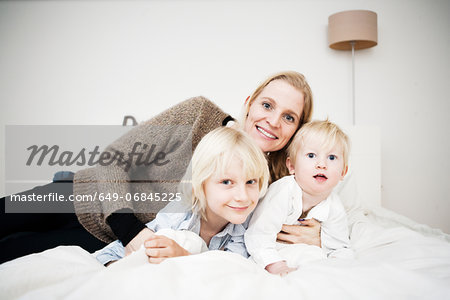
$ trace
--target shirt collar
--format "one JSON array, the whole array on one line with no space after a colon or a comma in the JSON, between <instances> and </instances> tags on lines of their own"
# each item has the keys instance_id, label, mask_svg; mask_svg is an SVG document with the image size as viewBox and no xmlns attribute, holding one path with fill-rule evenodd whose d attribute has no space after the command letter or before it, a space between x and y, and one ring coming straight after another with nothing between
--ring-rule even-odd
<instances>
[{"instance_id":1,"label":"shirt collar","mask_svg":"<svg viewBox=\"0 0 450 300\"><path fill-rule=\"evenodd\" d=\"M315 206L311 209L307 216L308 220L309 218L313 218L321 222L322 222L328 219L330 207L330 195L327 199L321 202Z\"/></svg>"},{"instance_id":2,"label":"shirt collar","mask_svg":"<svg viewBox=\"0 0 450 300\"><path fill-rule=\"evenodd\" d=\"M251 217L250 214L246 221L242 224L236 224L228 223L224 229L220 232L215 235L217 237L223 237L227 235L227 234L233 237L237 236L241 236L245 233L247 226L248 228L248 223ZM179 230L188 230L194 232L198 235L200 232L200 226L201 224L200 219L200 215L196 213L189 212L186 222L180 224Z\"/></svg>"}]
</instances>

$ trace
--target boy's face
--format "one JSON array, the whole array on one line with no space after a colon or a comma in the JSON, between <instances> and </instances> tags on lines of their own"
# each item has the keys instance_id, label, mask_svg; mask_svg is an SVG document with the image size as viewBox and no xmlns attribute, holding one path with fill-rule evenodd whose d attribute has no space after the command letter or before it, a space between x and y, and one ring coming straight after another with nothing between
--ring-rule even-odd
<instances>
[{"instance_id":1,"label":"boy's face","mask_svg":"<svg viewBox=\"0 0 450 300\"><path fill-rule=\"evenodd\" d=\"M303 191L313 196L322 196L325 201L333 189L344 177L347 171L347 167L344 171L343 147L337 144L330 149L323 149L322 144L313 138L305 139L297 152L295 164L288 158L287 161L287 166L291 174L295 174L295 179Z\"/></svg>"},{"instance_id":2,"label":"boy's face","mask_svg":"<svg viewBox=\"0 0 450 300\"><path fill-rule=\"evenodd\" d=\"M206 215L208 222L213 222L216 224L221 224L226 225L227 223L240 224L244 222L257 205L259 198L259 185L258 178L247 178L243 171L243 165L241 159L235 159L228 165L224 174L214 174L204 182L203 186L207 204L206 209Z\"/></svg>"}]
</instances>

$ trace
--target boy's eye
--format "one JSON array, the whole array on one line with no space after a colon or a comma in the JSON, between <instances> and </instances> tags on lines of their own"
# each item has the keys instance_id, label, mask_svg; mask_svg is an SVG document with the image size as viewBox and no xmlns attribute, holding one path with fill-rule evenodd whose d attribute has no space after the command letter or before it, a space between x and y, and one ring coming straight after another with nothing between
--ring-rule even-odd
<instances>
[{"instance_id":1,"label":"boy's eye","mask_svg":"<svg viewBox=\"0 0 450 300\"><path fill-rule=\"evenodd\" d=\"M308 153L307 156L309 158L315 158L316 157L315 153Z\"/></svg>"},{"instance_id":2,"label":"boy's eye","mask_svg":"<svg viewBox=\"0 0 450 300\"><path fill-rule=\"evenodd\" d=\"M229 179L225 180L222 180L221 183L225 185L230 185L231 184L231 180L227 180Z\"/></svg>"},{"instance_id":3,"label":"boy's eye","mask_svg":"<svg viewBox=\"0 0 450 300\"><path fill-rule=\"evenodd\" d=\"M250 179L252 180L248 180L247 183L248 184L252 185L257 183L259 181L256 179Z\"/></svg>"},{"instance_id":4,"label":"boy's eye","mask_svg":"<svg viewBox=\"0 0 450 300\"><path fill-rule=\"evenodd\" d=\"M334 160L338 159L337 158L337 156L333 155L329 155L328 158L333 161Z\"/></svg>"}]
</instances>

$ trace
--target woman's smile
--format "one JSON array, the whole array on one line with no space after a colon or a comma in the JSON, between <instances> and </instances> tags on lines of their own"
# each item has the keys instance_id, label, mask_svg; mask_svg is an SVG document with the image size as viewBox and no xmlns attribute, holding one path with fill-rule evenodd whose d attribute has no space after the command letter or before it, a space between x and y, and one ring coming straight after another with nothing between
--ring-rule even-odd
<instances>
[{"instance_id":1,"label":"woman's smile","mask_svg":"<svg viewBox=\"0 0 450 300\"><path fill-rule=\"evenodd\" d=\"M279 138L277 137L276 137L274 133L257 125L255 126L258 131L264 136L262 137L267 137L267 138L272 140L277 139Z\"/></svg>"}]
</instances>

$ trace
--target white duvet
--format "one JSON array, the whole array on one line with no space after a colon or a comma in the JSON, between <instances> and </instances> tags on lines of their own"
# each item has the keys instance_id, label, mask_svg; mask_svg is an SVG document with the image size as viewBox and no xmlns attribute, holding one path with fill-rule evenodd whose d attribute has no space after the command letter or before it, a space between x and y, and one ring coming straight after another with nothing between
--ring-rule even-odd
<instances>
[{"instance_id":1,"label":"white duvet","mask_svg":"<svg viewBox=\"0 0 450 300\"><path fill-rule=\"evenodd\" d=\"M219 251L211 251L191 256L169 259L158 265L148 264L142 251L133 254L107 268L103 267L91 254L76 246L63 246L17 259L0 266L0 299L89 299L93 298L112 299L304 299L450 299L450 245L448 235L419 224L381 208L368 210L360 208L349 211L352 246L357 257L351 260L329 259L306 263L297 270L284 277L269 274L252 262L236 254Z\"/></svg>"}]
</instances>

